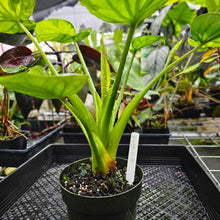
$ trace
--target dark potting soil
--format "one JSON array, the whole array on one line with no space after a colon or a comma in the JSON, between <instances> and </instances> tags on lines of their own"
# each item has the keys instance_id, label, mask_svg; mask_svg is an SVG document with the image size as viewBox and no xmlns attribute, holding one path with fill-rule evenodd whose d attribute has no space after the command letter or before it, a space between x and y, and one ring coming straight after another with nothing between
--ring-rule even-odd
<instances>
[{"instance_id":1,"label":"dark potting soil","mask_svg":"<svg viewBox=\"0 0 220 220\"><path fill-rule=\"evenodd\" d=\"M110 171L107 175L103 176L104 175L98 175L94 176L92 172L92 168L90 164L81 163L77 168L77 169L72 170L69 174L64 175L63 179L62 184L66 189L76 194L86 196L90 196L94 197L115 195L126 191L130 189L140 181L136 175L135 178L133 185L128 184L127 180L126 179L126 167L122 168L118 167L113 171Z\"/></svg>"}]
</instances>

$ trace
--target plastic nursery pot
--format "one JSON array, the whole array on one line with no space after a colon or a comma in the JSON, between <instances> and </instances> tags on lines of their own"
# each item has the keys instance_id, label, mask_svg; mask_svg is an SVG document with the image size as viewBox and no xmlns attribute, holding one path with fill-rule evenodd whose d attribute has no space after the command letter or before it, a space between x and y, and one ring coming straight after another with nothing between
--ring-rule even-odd
<instances>
[{"instance_id":1,"label":"plastic nursery pot","mask_svg":"<svg viewBox=\"0 0 220 220\"><path fill-rule=\"evenodd\" d=\"M0 149L15 149L19 150L26 149L27 145L27 140L24 136L20 135L12 139L8 140L1 140L0 143ZM22 133L27 136L28 132L23 131L19 131Z\"/></svg>"},{"instance_id":2,"label":"plastic nursery pot","mask_svg":"<svg viewBox=\"0 0 220 220\"><path fill-rule=\"evenodd\" d=\"M117 220L136 220L136 209L137 201L141 194L142 181L143 177L143 172L140 166L136 165L136 173L140 180L135 186L127 191L112 196L92 197L79 195L69 191L62 186L61 181L64 175L68 173L73 169L78 166L78 164L84 163L88 163L90 159L86 159L78 160L66 167L61 173L59 178L59 182L61 189L62 196L63 200L67 206L69 218L73 220L108 220L112 219ZM117 164L123 167L127 167L127 160L121 158L117 158Z\"/></svg>"}]
</instances>

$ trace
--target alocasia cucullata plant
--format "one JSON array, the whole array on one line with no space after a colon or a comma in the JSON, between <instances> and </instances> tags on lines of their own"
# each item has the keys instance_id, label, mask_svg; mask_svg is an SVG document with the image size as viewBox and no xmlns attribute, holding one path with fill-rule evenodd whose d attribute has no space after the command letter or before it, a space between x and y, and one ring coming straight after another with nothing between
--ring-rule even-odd
<instances>
[{"instance_id":1,"label":"alocasia cucullata plant","mask_svg":"<svg viewBox=\"0 0 220 220\"><path fill-rule=\"evenodd\" d=\"M192 38L189 42L196 47L164 68L143 90L134 97L125 109L119 119L115 122L116 115L120 104L129 71L123 72L127 55L130 50L133 55L144 46L149 45L161 39L161 36L141 36L133 39L134 33L139 24L147 17L151 16L154 12L170 2L166 0L102 0L101 4L96 0L80 0L81 4L85 6L92 13L104 21L120 24L130 25L121 60L114 83L110 87L110 72L106 56L105 57L103 38L101 44L102 49L101 62L101 98L97 93L91 77L78 47L77 42L82 40L90 34L90 29L76 33L74 26L70 22L59 19L50 19L35 23L29 20L29 18L33 11L35 4L35 0L0 0L0 32L12 34L25 32L37 47L49 68L50 72L46 71L43 67L35 66L26 72L20 72L16 74L0 77L0 83L12 90L41 98L60 99L78 121L88 140L91 149L92 157L92 166L94 175L97 169L104 174L115 167L115 159L119 142L128 121L134 110L147 92L160 78L184 59L200 48L220 46L220 14L216 13L203 15L195 19L191 27L191 32ZM38 44L40 41L54 41L62 43L66 43L73 42L77 51L84 71L84 75L70 74L58 74L56 70ZM94 119L83 103L76 94L83 86L87 79L89 84L95 106L96 118ZM122 79L122 74L125 74L119 96L117 96ZM37 40L29 33L34 28Z\"/></svg>"}]
</instances>

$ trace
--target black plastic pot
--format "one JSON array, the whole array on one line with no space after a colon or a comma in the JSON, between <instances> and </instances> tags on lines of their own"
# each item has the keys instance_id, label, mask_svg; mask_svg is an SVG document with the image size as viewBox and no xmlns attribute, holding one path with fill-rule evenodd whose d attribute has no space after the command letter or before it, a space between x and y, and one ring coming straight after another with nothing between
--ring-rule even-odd
<instances>
[{"instance_id":1,"label":"black plastic pot","mask_svg":"<svg viewBox=\"0 0 220 220\"><path fill-rule=\"evenodd\" d=\"M0 149L14 149L19 150L26 149L27 145L27 140L24 136L20 135L12 139L8 140L1 140L0 143ZM25 135L26 135L29 133L26 131L19 131Z\"/></svg>"},{"instance_id":2,"label":"black plastic pot","mask_svg":"<svg viewBox=\"0 0 220 220\"><path fill-rule=\"evenodd\" d=\"M90 159L83 159L73 163L65 168L62 172L59 179L61 189L62 197L64 201L67 206L68 210L69 219L74 220L113 220L111 219L118 220L136 220L136 209L137 201L140 196L143 176L143 171L137 164L136 168L136 172L139 178L140 178L140 182L131 189L127 191L113 196L93 197L79 195L74 193L67 190L62 186L61 181L64 175L69 173L73 169L83 162L84 163L88 163ZM117 158L117 164L123 167L127 167L127 160L121 158Z\"/></svg>"},{"instance_id":3,"label":"black plastic pot","mask_svg":"<svg viewBox=\"0 0 220 220\"><path fill-rule=\"evenodd\" d=\"M179 110L174 110L173 113L173 117L176 118L182 118L186 119L191 118L199 118L201 114L203 111L202 107L196 107L196 105L192 104L180 104L178 105L178 104L174 106Z\"/></svg>"}]
</instances>

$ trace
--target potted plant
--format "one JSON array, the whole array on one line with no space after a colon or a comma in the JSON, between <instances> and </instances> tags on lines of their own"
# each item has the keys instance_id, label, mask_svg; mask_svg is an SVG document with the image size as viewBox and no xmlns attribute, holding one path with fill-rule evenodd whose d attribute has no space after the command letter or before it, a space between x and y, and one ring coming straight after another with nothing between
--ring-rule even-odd
<instances>
[{"instance_id":1,"label":"potted plant","mask_svg":"<svg viewBox=\"0 0 220 220\"><path fill-rule=\"evenodd\" d=\"M13 108L14 110L16 107L16 101L10 109L10 104L9 91L5 88L3 88L3 98L2 100L0 96L0 111L1 109L0 117L0 149L25 149L27 146L27 137L24 135L27 135L27 132L23 131L21 131L12 123L12 119L14 112Z\"/></svg>"},{"instance_id":2,"label":"potted plant","mask_svg":"<svg viewBox=\"0 0 220 220\"><path fill-rule=\"evenodd\" d=\"M76 33L74 26L68 21L57 19L50 19L35 23L28 19L34 10L35 0L22 0L14 2L7 0L0 2L1 23L0 32L12 34L20 32L25 32L34 43L49 67L50 72L39 66L34 66L27 71L23 71L18 73L0 77L0 83L12 90L41 98L58 99L65 105L76 119L88 140L91 150L92 172L92 176L104 176L115 171L116 167L116 155L120 139L129 119L136 107L150 88L168 71L197 50L206 47L212 47L220 44L219 22L220 14L216 13L203 15L194 20L191 27L191 33L193 40L191 38L190 43L195 46L192 50L185 54L162 70L154 79L149 82L147 86L130 101L115 124L116 117L129 73L129 70L124 73L124 66L129 49L132 53L134 58L136 53L141 47L152 44L162 38L161 36L141 36L133 39L135 30L144 18L148 17L158 9L170 2L166 0L162 0L151 1L141 0L120 1L120 5L117 1L102 1L102 4L94 0L80 0L81 4L87 7L91 13L106 21L121 24L126 24L130 25L128 34L120 64L113 85L110 87L110 72L105 53L103 39L101 42L102 47L101 64L102 68L101 73L101 98L97 93L78 46L77 42L88 36L91 30L89 29ZM140 193L142 175L139 176L139 182L127 192L129 193L136 191L135 199L126 206L121 202L123 207L121 214L118 208L119 204L115 200L116 197L125 197L126 191L117 195L100 197L104 200L107 207L101 209L93 207L90 210L90 204L99 198L80 195L69 191L65 188L65 184L69 184L70 175L65 172L70 169L68 166L62 173L60 177L62 191L64 200L67 204L70 217L79 216L81 211L86 210L91 213L83 214L83 219L105 219L110 218L109 215L118 215L118 219L135 219L135 205ZM74 42L75 47L79 56L85 74L58 74L56 70L47 57L39 45L39 41ZM76 94L83 86L87 80L92 94L95 107L95 120L79 97ZM70 205L74 199L80 200L80 204L86 204L80 209L76 210ZM112 204L116 204L116 211L110 209L110 213L104 213L103 210L109 210ZM35 29L37 41L28 30ZM119 96L117 96L118 91L123 75L123 79ZM94 209L98 209L98 216L94 217ZM88 207L85 202L90 200ZM79 162L83 167L84 163ZM141 174L141 170L136 172ZM73 202L75 206L78 202ZM128 212L133 214L128 216Z\"/></svg>"}]
</instances>

